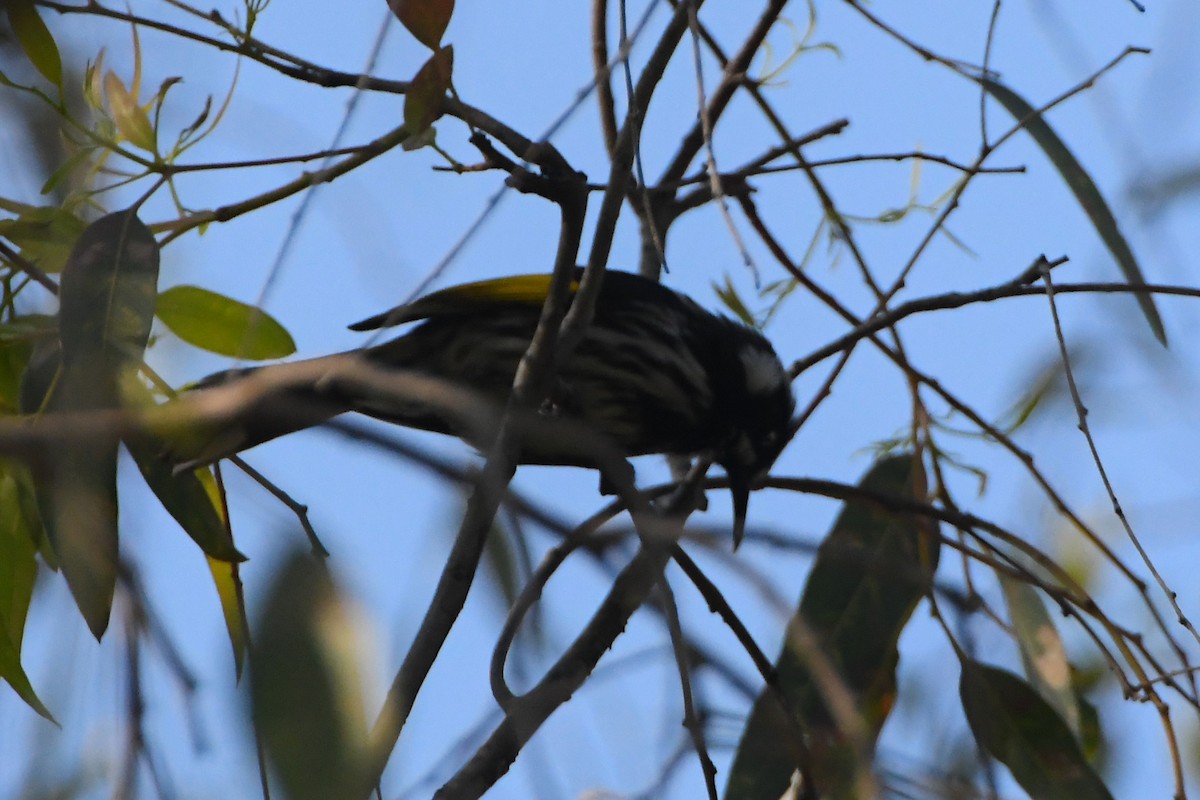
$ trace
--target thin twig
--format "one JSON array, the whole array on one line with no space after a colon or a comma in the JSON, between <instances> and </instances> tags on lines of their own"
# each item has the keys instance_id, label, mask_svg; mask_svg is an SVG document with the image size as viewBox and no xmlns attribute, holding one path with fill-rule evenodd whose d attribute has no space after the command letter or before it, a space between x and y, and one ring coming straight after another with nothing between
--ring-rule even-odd
<instances>
[{"instance_id":1,"label":"thin twig","mask_svg":"<svg viewBox=\"0 0 1200 800\"><path fill-rule=\"evenodd\" d=\"M309 542L311 551L314 556L320 559L328 558L330 554L323 544L311 523L308 514L308 506L296 500L289 494L248 463L241 456L235 455L228 459L243 472L283 504L295 515Z\"/></svg>"},{"instance_id":2,"label":"thin twig","mask_svg":"<svg viewBox=\"0 0 1200 800\"><path fill-rule=\"evenodd\" d=\"M59 286L47 274L15 250L4 240L0 238L0 256L45 288L53 295L57 296L59 292Z\"/></svg>"},{"instance_id":3,"label":"thin twig","mask_svg":"<svg viewBox=\"0 0 1200 800\"><path fill-rule=\"evenodd\" d=\"M701 50L701 39L697 9L695 0L686 0L688 9L688 19L691 36L695 77L698 99L697 108L702 136L706 169L709 179L708 184L726 227L745 265L753 275L756 286L760 284L761 278L757 267L738 230L730 213L723 189L712 140L713 134L713 119L706 101Z\"/></svg>"},{"instance_id":4,"label":"thin twig","mask_svg":"<svg viewBox=\"0 0 1200 800\"><path fill-rule=\"evenodd\" d=\"M703 723L696 711L691 678L691 666L675 598L669 583L665 577L659 581L658 590L662 596L661 609L666 622L679 677L684 713L684 726L688 733L700 764L709 800L718 800L718 792L716 784L716 769L708 752Z\"/></svg>"},{"instance_id":5,"label":"thin twig","mask_svg":"<svg viewBox=\"0 0 1200 800\"><path fill-rule=\"evenodd\" d=\"M607 32L608 0L592 0L591 34L593 65L593 78L596 88L596 96L600 119L600 126L606 148L611 155L617 136L617 128L614 96L611 83L611 74L608 63Z\"/></svg>"}]
</instances>

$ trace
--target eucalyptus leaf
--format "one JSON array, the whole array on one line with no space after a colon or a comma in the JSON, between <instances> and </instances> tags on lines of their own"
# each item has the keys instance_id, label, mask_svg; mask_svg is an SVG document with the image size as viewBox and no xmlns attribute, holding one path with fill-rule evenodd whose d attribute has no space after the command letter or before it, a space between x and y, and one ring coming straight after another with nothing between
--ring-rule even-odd
<instances>
[{"instance_id":1,"label":"eucalyptus leaf","mask_svg":"<svg viewBox=\"0 0 1200 800\"><path fill-rule=\"evenodd\" d=\"M295 343L286 328L263 310L197 286L181 285L164 290L158 297L157 315L163 324L181 339L199 348L226 356L251 360L265 360L285 357L295 352Z\"/></svg>"},{"instance_id":2,"label":"eucalyptus leaf","mask_svg":"<svg viewBox=\"0 0 1200 800\"><path fill-rule=\"evenodd\" d=\"M1016 780L1033 800L1112 800L1111 793L1087 762L1075 737L1062 719L1033 688L1012 673L964 658L960 683L960 695L968 721L978 743L998 760L1007 766Z\"/></svg>"},{"instance_id":3,"label":"eucalyptus leaf","mask_svg":"<svg viewBox=\"0 0 1200 800\"><path fill-rule=\"evenodd\" d=\"M918 602L930 589L940 550L935 527L927 521L864 498L847 501L830 534L821 544L776 667L779 687L786 698L786 707L768 686L757 699L742 736L729 777L726 800L753 800L782 797L802 761L807 760L819 797L853 797L855 777L872 766L860 762L855 744L871 748L890 711L896 690L897 641ZM879 460L858 485L866 492L907 504L924 496L924 477L912 453L903 453ZM842 729L825 694L831 688L812 665L818 662L833 669L838 689L847 693L870 741L853 743Z\"/></svg>"},{"instance_id":4,"label":"eucalyptus leaf","mask_svg":"<svg viewBox=\"0 0 1200 800\"><path fill-rule=\"evenodd\" d=\"M1145 286L1146 282L1142 271L1109 206L1093 180L1067 146L1036 109L1010 88L990 78L977 78L984 89L1001 103L1016 120L1020 121L1063 178L1115 260L1130 285L1134 287ZM1166 332L1152 296L1149 292L1135 292L1135 297L1155 337L1165 346L1167 342Z\"/></svg>"},{"instance_id":5,"label":"eucalyptus leaf","mask_svg":"<svg viewBox=\"0 0 1200 800\"><path fill-rule=\"evenodd\" d=\"M32 0L5 0L4 5L11 28L27 57L36 69L49 81L56 86L61 88L63 79L61 56L53 36L38 13Z\"/></svg>"}]
</instances>

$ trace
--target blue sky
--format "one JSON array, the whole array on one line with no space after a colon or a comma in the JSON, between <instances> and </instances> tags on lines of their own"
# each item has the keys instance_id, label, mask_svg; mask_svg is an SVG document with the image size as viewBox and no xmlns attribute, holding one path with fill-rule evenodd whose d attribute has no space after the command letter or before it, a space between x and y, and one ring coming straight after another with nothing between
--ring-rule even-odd
<instances>
[{"instance_id":1,"label":"blue sky","mask_svg":"<svg viewBox=\"0 0 1200 800\"><path fill-rule=\"evenodd\" d=\"M318 192L278 273L270 273L298 204L295 199L185 238L165 251L162 284L192 283L255 303L271 278L265 306L293 332L302 357L353 347L363 339L343 326L403 300L447 254L502 184L501 175L433 172L437 155L392 152ZM1131 57L1090 91L1055 110L1049 120L1109 198L1151 282L1195 283L1196 199L1185 195L1151 218L1131 200L1130 186L1194 164L1200 111L1194 101L1200 58L1191 40L1200 14L1187 0L1152 1L1144 15L1123 0L1092 0L1085 13L1072 3L1012 0L1003 6L991 63L1009 85L1037 106L1079 82L1131 44L1150 47L1154 55ZM1066 340L1084 351L1077 365L1099 448L1130 519L1186 611L1196 612L1200 598L1193 587L1197 371L1194 300L1160 300L1172 349L1158 349L1130 298L1060 298ZM359 609L369 643L368 705L372 710L422 615L462 510L458 492L409 465L317 430L264 446L248 459L305 504L333 557L330 565ZM970 161L979 143L978 88L900 47L841 3L821 3L812 42L837 45L801 55L771 86L768 94L797 132L847 117L849 129L810 148L810 158L917 150ZM148 722L181 797L239 796L255 787L221 617L200 554L132 480L122 505L122 546L140 565L151 599L200 679L196 713L208 735L208 750L192 752L180 696L152 654L147 661ZM638 615L593 682L552 719L491 797L573 797L592 787L630 793L646 787L678 741L679 692L660 622ZM940 236L924 256L901 299L1003 283L1041 255L1070 257L1058 281L1117 280L1117 268L1053 168L1027 137L1018 136L995 155L992 166L1026 166L1026 174L983 176L967 191L948 228L968 249ZM446 38L455 45L455 83L460 95L535 137L568 107L590 76L586 5L537 0L478 9L461 3ZM10 695L0 691L0 749L44 753L51 771L82 763L111 767L121 752L123 644L116 629L97 647L72 611L62 579L49 577L35 600L24 664L65 730L51 730ZM1035 297L912 318L901 329L911 358L991 418L999 416L1058 355L1046 302ZM482 579L419 700L386 782L385 797L428 795L427 772L489 710L485 659L503 617L500 595ZM781 460L776 472L854 482L870 463L870 447L903 431L911 410L902 376L865 345ZM246 159L327 147L351 94L300 85L245 63L222 127L190 160ZM902 643L901 705L881 740L884 759L910 768L966 732L955 713L957 668L943 638L920 608ZM947 447L991 476L983 496L966 473L953 478L958 501L1070 559L1089 559L1018 464L984 441L948 438ZM330 5L295 0L268 8L255 35L327 67L358 71L387 13L383 3ZM543 201L509 192L437 283L546 270L552 264L558 213ZM1134 556L1114 520L1070 407L1061 402L1017 437L1067 499L1129 560ZM747 571L787 603L795 599L810 561L747 545L732 565L724 554L701 555L767 651L778 648L781 616ZM717 309L711 284L727 277L749 298L755 284L715 207L690 214L671 231L668 284ZM905 162L831 168L822 173L843 212L871 219L910 201L935 204L958 176L942 166ZM287 510L229 469L232 510L252 615L281 553L301 542ZM147 86L178 74L166 128L188 124L208 94L223 95L234 76L233 61L143 30ZM1117 796L1170 794L1169 763L1152 708L1104 703L1102 722L1132 748L1114 754ZM938 53L979 63L991 5L940 1L873 10ZM546 604L547 652L530 656L532 674L567 642L601 598L609 576L582 558L551 583ZM797 258L816 232L820 211L801 175L788 173L758 180L757 204ZM696 107L693 65L682 57L672 67L648 118L642 158L654 176ZM601 505L593 475L572 469L522 468L514 486L570 519L581 520ZM845 333L845 324L798 292L766 331L786 363ZM830 501L766 492L751 498L751 522L810 543L826 532L838 508ZM873 269L886 279L904 264L933 217L916 211L898 224L857 223L855 235ZM295 176L294 166L192 178L182 184L186 204L199 209L241 199ZM105 46L110 67L129 74L129 31L118 24L46 13L55 33L85 56ZM776 142L747 102L738 102L716 133L717 164L733 168ZM598 181L606 172L593 103L586 101L553 138L568 160ZM871 303L847 254L819 244L809 272L862 315ZM176 384L229 365L162 333L150 362ZM343 140L355 145L399 124L401 100L367 95ZM409 78L426 53L394 23L375 73ZM685 629L722 649L736 646L680 579ZM747 24L744 4L710 0L703 19L732 43ZM1146 624L1132 597L1108 570L1097 579L1115 616L1132 627ZM997 627L974 621L981 658L1015 667L1016 649ZM38 184L7 145L0 166L21 200L34 202ZM770 38L776 64L806 27L804 4ZM462 126L443 120L438 143L465 162L476 160ZM609 265L635 267L636 228L624 221ZM469 448L433 435L405 433L403 438L470 462ZM692 797L701 783L693 759L686 759L671 796ZM714 704L735 715L745 713L745 699L710 680ZM728 499L714 491L702 524L728 524ZM0 759L0 795L22 778L21 759ZM795 383L801 407L824 378L819 368ZM782 276L763 247L750 246L765 281ZM664 477L662 465L646 458L636 465L646 483ZM987 111L993 137L1011 121L994 103ZM1065 626L1073 656L1087 660L1084 639ZM1196 726L1181 704L1175 720L1190 742ZM162 3L137 2L134 11L172 17ZM534 532L527 543L536 557L554 541ZM151 202L144 218L166 219L171 207ZM956 564L943 564L943 578L959 582ZM719 728L732 737L738 718Z\"/></svg>"}]
</instances>

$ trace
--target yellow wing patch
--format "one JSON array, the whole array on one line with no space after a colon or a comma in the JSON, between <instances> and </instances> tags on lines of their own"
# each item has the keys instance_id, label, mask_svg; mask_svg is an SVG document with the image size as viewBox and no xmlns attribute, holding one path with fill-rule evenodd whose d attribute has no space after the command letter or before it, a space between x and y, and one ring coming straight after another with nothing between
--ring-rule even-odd
<instances>
[{"instance_id":1,"label":"yellow wing patch","mask_svg":"<svg viewBox=\"0 0 1200 800\"><path fill-rule=\"evenodd\" d=\"M396 308L349 326L354 330L366 330L390 326L441 315L454 314L467 314L496 303L522 304L539 306L544 303L549 291L552 276L548 274L531 274L499 278L469 283L446 288L427 295L406 306ZM572 294L578 290L579 281L575 278L569 287Z\"/></svg>"},{"instance_id":2,"label":"yellow wing patch","mask_svg":"<svg viewBox=\"0 0 1200 800\"><path fill-rule=\"evenodd\" d=\"M548 294L552 277L550 274L532 274L506 277L475 282L447 288L433 293L418 301L421 306L428 302L439 304L446 299L452 303L487 304L494 302L503 302L539 305L543 304ZM578 289L578 281L573 279L570 290L573 294Z\"/></svg>"}]
</instances>

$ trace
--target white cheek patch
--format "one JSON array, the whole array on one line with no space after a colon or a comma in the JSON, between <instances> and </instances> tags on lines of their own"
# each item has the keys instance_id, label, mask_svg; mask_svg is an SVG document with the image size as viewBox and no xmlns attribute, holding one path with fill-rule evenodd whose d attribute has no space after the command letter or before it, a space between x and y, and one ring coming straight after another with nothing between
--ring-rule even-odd
<instances>
[{"instance_id":1,"label":"white cheek patch","mask_svg":"<svg viewBox=\"0 0 1200 800\"><path fill-rule=\"evenodd\" d=\"M744 368L747 388L751 395L766 395L776 392L786 381L786 376L779 360L773 353L752 347L744 347L737 353Z\"/></svg>"}]
</instances>

